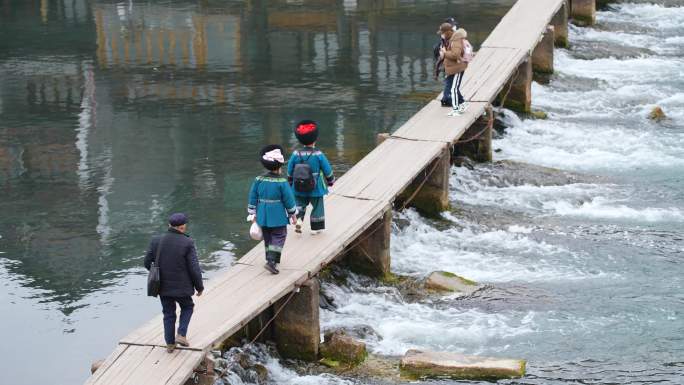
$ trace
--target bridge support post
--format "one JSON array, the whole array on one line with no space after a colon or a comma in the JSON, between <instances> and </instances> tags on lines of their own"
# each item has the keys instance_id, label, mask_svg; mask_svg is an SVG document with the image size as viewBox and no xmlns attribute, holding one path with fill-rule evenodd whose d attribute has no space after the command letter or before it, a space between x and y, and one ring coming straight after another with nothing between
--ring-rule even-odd
<instances>
[{"instance_id":1,"label":"bridge support post","mask_svg":"<svg viewBox=\"0 0 684 385\"><path fill-rule=\"evenodd\" d=\"M571 17L574 23L581 26L593 25L595 23L596 13L596 0L571 0Z\"/></svg>"},{"instance_id":2,"label":"bridge support post","mask_svg":"<svg viewBox=\"0 0 684 385\"><path fill-rule=\"evenodd\" d=\"M532 70L532 60L528 57L524 62L520 64L517 70L504 88L498 98L504 100L504 106L513 110L524 113L529 113L531 110L531 87L533 71Z\"/></svg>"},{"instance_id":3,"label":"bridge support post","mask_svg":"<svg viewBox=\"0 0 684 385\"><path fill-rule=\"evenodd\" d=\"M317 278L312 278L303 284L287 303L288 295L276 302L273 307L278 310L285 304L281 311L274 320L273 327L273 334L279 353L285 358L291 358L312 361L317 360L320 340L319 307L319 300L320 284Z\"/></svg>"},{"instance_id":4,"label":"bridge support post","mask_svg":"<svg viewBox=\"0 0 684 385\"><path fill-rule=\"evenodd\" d=\"M454 157L459 156L465 156L478 162L492 162L492 132L494 120L492 108L489 104L485 110L485 114L469 127L460 139L454 145Z\"/></svg>"},{"instance_id":5,"label":"bridge support post","mask_svg":"<svg viewBox=\"0 0 684 385\"><path fill-rule=\"evenodd\" d=\"M390 273L390 243L391 233L392 211L391 207L388 207L381 218L371 225L366 231L362 233L354 243L355 246L346 253L343 258L343 262L353 271L369 276L382 278L386 276Z\"/></svg>"},{"instance_id":6,"label":"bridge support post","mask_svg":"<svg viewBox=\"0 0 684 385\"><path fill-rule=\"evenodd\" d=\"M551 22L554 28L554 34L555 46L565 48L569 46L568 37L568 4L567 0L561 5L561 7L554 16Z\"/></svg>"},{"instance_id":7,"label":"bridge support post","mask_svg":"<svg viewBox=\"0 0 684 385\"><path fill-rule=\"evenodd\" d=\"M532 60L533 71L537 73L550 74L554 71L554 26L547 26L542 38L533 51Z\"/></svg>"},{"instance_id":8,"label":"bridge support post","mask_svg":"<svg viewBox=\"0 0 684 385\"><path fill-rule=\"evenodd\" d=\"M442 154L424 169L401 195L398 200L415 208L426 216L437 216L443 211L449 209L449 196L448 198L451 158L450 145L444 147Z\"/></svg>"}]
</instances>

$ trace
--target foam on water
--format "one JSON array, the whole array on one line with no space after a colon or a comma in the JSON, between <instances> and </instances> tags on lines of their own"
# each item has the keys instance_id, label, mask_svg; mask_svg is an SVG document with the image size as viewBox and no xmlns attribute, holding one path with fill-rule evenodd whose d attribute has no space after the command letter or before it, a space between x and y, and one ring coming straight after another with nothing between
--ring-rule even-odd
<instances>
[{"instance_id":1,"label":"foam on water","mask_svg":"<svg viewBox=\"0 0 684 385\"><path fill-rule=\"evenodd\" d=\"M604 80L613 86L619 86L628 82L632 84L644 84L652 87L660 83L664 86L676 86L670 81L675 77L681 75L683 60L679 58L652 56L646 56L635 58L622 59L612 58L598 58L590 60L573 58L567 51L559 50L554 58L555 69L566 75L572 75L583 78Z\"/></svg>"},{"instance_id":2,"label":"foam on water","mask_svg":"<svg viewBox=\"0 0 684 385\"><path fill-rule=\"evenodd\" d=\"M463 228L455 226L440 231L411 209L397 215L408 220L409 224L401 229L395 228L391 243L392 269L398 273L420 277L424 277L433 271L443 270L455 272L468 278L487 283L519 281L529 282L577 280L608 276L599 270L587 267L589 257L543 241L535 240L531 234L526 234L520 227L509 230L497 229L491 230L470 224ZM445 218L461 225L465 222L447 213Z\"/></svg>"},{"instance_id":3,"label":"foam on water","mask_svg":"<svg viewBox=\"0 0 684 385\"><path fill-rule=\"evenodd\" d=\"M507 128L503 138L495 142L495 146L502 149L500 157L553 167L585 171L628 171L647 168L680 169L684 166L684 130L669 130L654 124L645 117L655 105L662 105L673 124L684 124L684 96L677 92L668 92L632 84L624 84L612 90L576 91L559 92L552 87L541 86L535 83L532 88L536 98L533 106L551 112L548 120L522 120L511 112L505 110L501 120Z\"/></svg>"},{"instance_id":4,"label":"foam on water","mask_svg":"<svg viewBox=\"0 0 684 385\"><path fill-rule=\"evenodd\" d=\"M684 31L684 7L667 7L662 5L650 3L622 3L618 4L611 4L607 11L597 12L597 22L609 21L614 23L639 25L661 33L680 33Z\"/></svg>"},{"instance_id":5,"label":"foam on water","mask_svg":"<svg viewBox=\"0 0 684 385\"><path fill-rule=\"evenodd\" d=\"M533 332L535 328L535 312L486 313L473 309L460 309L456 307L437 307L427 303L404 303L395 289L380 287L374 291L351 289L359 286L352 284L352 288L329 285L325 285L326 292L334 297L338 307L335 312L321 311L321 324L323 329L369 325L382 337L365 339L370 349L374 353L390 355L403 355L407 349L416 348L463 352L474 354L482 353L486 345L488 352L505 350L511 339Z\"/></svg>"},{"instance_id":6,"label":"foam on water","mask_svg":"<svg viewBox=\"0 0 684 385\"><path fill-rule=\"evenodd\" d=\"M565 201L557 201L547 206L554 210L557 214L567 216L576 216L594 218L637 221L654 222L684 222L684 214L680 209L675 207L665 208L653 208L637 209L616 203L607 198L599 196L588 202L585 202L578 206Z\"/></svg>"},{"instance_id":7,"label":"foam on water","mask_svg":"<svg viewBox=\"0 0 684 385\"><path fill-rule=\"evenodd\" d=\"M545 216L552 215L580 217L611 220L627 220L639 222L684 222L684 211L677 207L646 207L640 208L632 207L627 204L634 193L616 185L606 184L587 184L579 183L556 186L535 186L529 185L507 186L490 186L483 183L477 174L465 168L454 168L450 182L451 190L451 197L454 201L474 205L493 206Z\"/></svg>"},{"instance_id":8,"label":"foam on water","mask_svg":"<svg viewBox=\"0 0 684 385\"><path fill-rule=\"evenodd\" d=\"M406 302L395 288L369 286L353 280L344 287L325 283L325 291L334 298L337 311L321 311L322 328L370 326L380 335L365 339L373 353L400 354L411 348L453 351L471 354L524 353L526 358L542 361L567 360L575 353L594 359L614 358L614 351L605 347L607 333L634 358L640 353L629 349L635 334L652 334L651 324L677 319L677 312L636 309L657 302L652 298L637 304L622 282L638 283L643 270L633 277L634 261L642 262L639 255L620 256L631 237L644 238L643 233L655 225L684 224L684 209L647 191L617 178L610 182L598 181L552 185L501 183L496 177L488 181L478 169L453 168L450 183L451 203L469 212L473 207L494 219L483 220L445 211L440 220L427 220L412 210L396 213L391 242L392 271L422 279L435 270L446 270L499 288L519 284L550 289L564 303L551 310L530 309L523 306L487 312L486 307L460 306L458 300L446 306L438 301ZM581 60L570 51L556 50L556 72L549 85L533 84L534 106L550 113L547 120L523 120L508 110L502 113L506 132L493 146L502 150L496 157L569 170L628 177L654 174L654 169L666 176L684 170L684 95L683 90L684 60L679 56L684 28L684 8L670 8L649 4L617 4L597 15L605 30L572 28L569 35L573 44L610 43L608 49L624 46L639 54L626 58L608 57ZM655 105L662 106L669 118L666 125L658 125L645 118ZM602 289L615 286L616 301L603 310ZM589 288L589 296L562 294L571 287ZM579 371L576 380L587 374L594 380L606 375ZM647 239L656 242L666 238L657 234ZM667 250L682 249L674 240ZM635 246L653 247L644 240ZM564 362L558 368L560 373L568 366ZM544 378L545 373L536 372L537 378ZM631 300L620 303L621 295ZM498 226L498 217L507 219ZM596 242L586 246L581 240ZM565 343L552 343L560 337Z\"/></svg>"}]
</instances>

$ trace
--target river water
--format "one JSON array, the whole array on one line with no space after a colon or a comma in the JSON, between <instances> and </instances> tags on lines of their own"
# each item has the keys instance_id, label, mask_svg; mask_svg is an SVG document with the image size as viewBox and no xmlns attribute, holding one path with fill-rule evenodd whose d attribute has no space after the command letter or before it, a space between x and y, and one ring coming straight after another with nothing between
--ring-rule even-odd
<instances>
[{"instance_id":1,"label":"river water","mask_svg":"<svg viewBox=\"0 0 684 385\"><path fill-rule=\"evenodd\" d=\"M396 129L439 88L430 78L430 49L440 16L458 14L476 44L482 41L513 1L470 2L278 1L189 2L7 1L0 5L0 208L0 308L6 348L0 354L3 384L81 383L92 360L107 355L119 337L157 312L158 303L143 296L142 255L151 234L162 229L165 216L173 210L187 211L208 277L250 248L244 229L244 199L250 178L260 171L254 155L264 141L295 145L289 127L301 117L314 117L325 129L320 142L340 175L372 148L376 133ZM596 27L570 29L571 50L556 50L556 72L547 84L533 84L533 107L549 112L549 120L526 120L503 110L494 158L511 162L452 171L451 194L453 210L431 221L410 210L397 215L392 241L393 271L421 278L435 270L449 270L489 285L472 298L410 302L392 288L358 284L324 285L339 309L322 312L322 328L368 325L378 334L366 340L372 353L399 354L413 347L528 359L528 376L515 383L682 383L684 376L682 263L684 241L684 6L670 0L666 6L643 3L615 5L599 13ZM267 361L275 383L346 383L354 380L330 376L300 376L271 358ZM657 124L645 119L652 106L661 105L670 118Z\"/></svg>"}]
</instances>

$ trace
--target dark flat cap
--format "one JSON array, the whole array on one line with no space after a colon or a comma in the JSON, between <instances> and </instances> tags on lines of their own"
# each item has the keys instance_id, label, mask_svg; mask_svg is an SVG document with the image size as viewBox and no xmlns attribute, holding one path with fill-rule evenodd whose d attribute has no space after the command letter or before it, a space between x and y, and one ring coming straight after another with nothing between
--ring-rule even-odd
<instances>
[{"instance_id":1,"label":"dark flat cap","mask_svg":"<svg viewBox=\"0 0 684 385\"><path fill-rule=\"evenodd\" d=\"M170 216L168 221L171 226L180 226L187 223L188 221L188 217L183 213L175 213Z\"/></svg>"}]
</instances>

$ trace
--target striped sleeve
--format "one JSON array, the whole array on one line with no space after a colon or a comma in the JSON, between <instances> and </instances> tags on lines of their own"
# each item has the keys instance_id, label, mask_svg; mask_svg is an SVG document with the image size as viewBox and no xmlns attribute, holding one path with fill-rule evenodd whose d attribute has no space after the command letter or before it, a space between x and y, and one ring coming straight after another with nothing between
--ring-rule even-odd
<instances>
[{"instance_id":1,"label":"striped sleeve","mask_svg":"<svg viewBox=\"0 0 684 385\"><path fill-rule=\"evenodd\" d=\"M249 194L247 210L249 215L257 213L256 212L257 205L258 199L257 184L256 179L252 184Z\"/></svg>"},{"instance_id":2,"label":"striped sleeve","mask_svg":"<svg viewBox=\"0 0 684 385\"><path fill-rule=\"evenodd\" d=\"M328 184L328 185L332 185L334 183L335 179L332 168L326 156L321 152L318 155L320 161L321 169L322 172L325 177Z\"/></svg>"}]
</instances>

